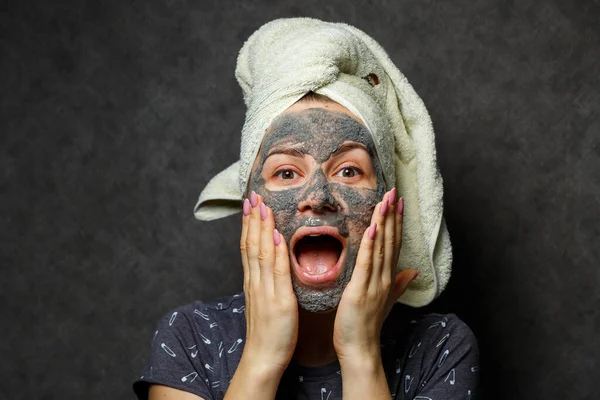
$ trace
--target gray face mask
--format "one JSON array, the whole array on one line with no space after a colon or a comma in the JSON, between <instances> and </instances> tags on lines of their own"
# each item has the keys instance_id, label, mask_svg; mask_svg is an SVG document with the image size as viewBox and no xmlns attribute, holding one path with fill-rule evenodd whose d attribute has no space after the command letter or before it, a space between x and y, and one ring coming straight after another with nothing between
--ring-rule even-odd
<instances>
[{"instance_id":1,"label":"gray face mask","mask_svg":"<svg viewBox=\"0 0 600 400\"><path fill-rule=\"evenodd\" d=\"M363 233L370 224L372 213L385 191L382 169L377 157L373 141L367 129L347 114L322 108L311 108L300 111L285 113L275 119L265 137L257 158L257 165L250 178L248 192L253 190L262 196L266 205L273 210L276 226L285 239L290 251L290 265L293 271L293 258L309 257L298 253L307 250L318 251L319 246L327 246L330 254L334 247L341 256L345 255L338 277L325 285L313 286L291 279L300 307L311 312L325 311L337 307L344 289L351 278ZM371 160L376 178L376 188L366 188L344 183L333 182L326 176L322 166L343 143L351 141L361 144L365 147ZM265 161L272 148L283 146L288 149L292 148L302 154L311 156L315 164L311 175L304 178L302 185L288 188L267 189L263 169ZM329 236L321 236L317 238L302 238L293 249L289 242L298 229L305 227L328 226L336 228L345 242L345 246Z\"/></svg>"}]
</instances>

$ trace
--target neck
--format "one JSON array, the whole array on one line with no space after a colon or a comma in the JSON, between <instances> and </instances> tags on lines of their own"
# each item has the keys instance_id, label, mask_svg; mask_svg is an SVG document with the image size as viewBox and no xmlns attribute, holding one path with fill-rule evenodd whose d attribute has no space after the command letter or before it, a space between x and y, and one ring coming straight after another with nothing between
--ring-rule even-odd
<instances>
[{"instance_id":1,"label":"neck","mask_svg":"<svg viewBox=\"0 0 600 400\"><path fill-rule=\"evenodd\" d=\"M337 309L321 313L308 312L299 307L299 323L298 340L293 358L299 365L310 367L322 366L335 361L337 357L333 344L333 332L336 313Z\"/></svg>"}]
</instances>

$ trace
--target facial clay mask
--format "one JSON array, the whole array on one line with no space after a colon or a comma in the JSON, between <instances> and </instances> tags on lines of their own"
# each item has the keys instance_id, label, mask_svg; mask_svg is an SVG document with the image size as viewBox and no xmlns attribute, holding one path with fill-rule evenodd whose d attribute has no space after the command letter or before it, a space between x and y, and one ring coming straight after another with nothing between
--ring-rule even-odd
<instances>
[{"instance_id":1,"label":"facial clay mask","mask_svg":"<svg viewBox=\"0 0 600 400\"><path fill-rule=\"evenodd\" d=\"M381 199L385 191L382 169L377 157L373 140L365 127L346 113L318 107L283 113L274 120L265 137L249 182L248 192L253 190L262 196L266 205L273 210L276 228L280 231L289 247L293 286L300 306L310 312L326 311L337 307L344 289L351 278L363 233L369 226L374 208Z\"/></svg>"}]
</instances>

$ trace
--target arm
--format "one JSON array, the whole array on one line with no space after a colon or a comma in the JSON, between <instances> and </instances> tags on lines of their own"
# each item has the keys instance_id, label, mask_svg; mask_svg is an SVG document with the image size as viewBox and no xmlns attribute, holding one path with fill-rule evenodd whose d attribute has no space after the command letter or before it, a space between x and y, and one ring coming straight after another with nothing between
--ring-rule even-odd
<instances>
[{"instance_id":1,"label":"arm","mask_svg":"<svg viewBox=\"0 0 600 400\"><path fill-rule=\"evenodd\" d=\"M357 399L391 400L390 392L383 367L380 354L375 354L371 356L359 357L355 357L350 360L340 362L342 377L343 398L348 400Z\"/></svg>"},{"instance_id":2,"label":"arm","mask_svg":"<svg viewBox=\"0 0 600 400\"><path fill-rule=\"evenodd\" d=\"M292 357L297 340L298 322L297 300L292 288L287 246L282 236L275 228L272 210L265 206L261 197L252 192L251 200L245 199L243 209L242 231L240 246L244 271L244 291L246 295L246 344L239 364L226 393L225 400L251 399L262 400L274 400L281 378Z\"/></svg>"},{"instance_id":3,"label":"arm","mask_svg":"<svg viewBox=\"0 0 600 400\"><path fill-rule=\"evenodd\" d=\"M224 400L249 399L265 400L270 399L274 399L281 379L282 373L276 369L267 367L265 363L259 361L257 357L252 358L249 354L245 352L236 371L225 396Z\"/></svg>"},{"instance_id":4,"label":"arm","mask_svg":"<svg viewBox=\"0 0 600 400\"><path fill-rule=\"evenodd\" d=\"M154 384L150 386L148 399L151 400L206 400L203 398L185 391L180 390L166 386Z\"/></svg>"}]
</instances>

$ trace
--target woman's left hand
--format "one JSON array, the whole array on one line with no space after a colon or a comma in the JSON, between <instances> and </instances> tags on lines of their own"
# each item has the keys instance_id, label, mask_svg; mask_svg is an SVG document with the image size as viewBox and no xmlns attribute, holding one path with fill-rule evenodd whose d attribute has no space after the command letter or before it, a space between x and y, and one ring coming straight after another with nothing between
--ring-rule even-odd
<instances>
[{"instance_id":1,"label":"woman's left hand","mask_svg":"<svg viewBox=\"0 0 600 400\"><path fill-rule=\"evenodd\" d=\"M408 269L395 274L395 270L400 252L402 235L402 225L404 204L402 198L396 203L396 188L385 194L382 201L375 207L371 221L371 226L364 232L352 277L344 291L337 310L334 327L333 342L340 364L349 359L360 361L372 357L380 357L380 335L383 322L388 315L397 299L402 295L410 283L418 274L418 270Z\"/></svg>"}]
</instances>

